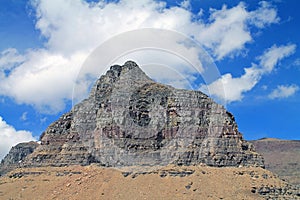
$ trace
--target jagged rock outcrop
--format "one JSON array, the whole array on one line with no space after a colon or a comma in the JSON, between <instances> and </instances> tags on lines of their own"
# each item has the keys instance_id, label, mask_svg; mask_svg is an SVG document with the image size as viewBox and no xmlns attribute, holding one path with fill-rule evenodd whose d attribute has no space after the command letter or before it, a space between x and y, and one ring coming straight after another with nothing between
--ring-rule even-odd
<instances>
[{"instance_id":1,"label":"jagged rock outcrop","mask_svg":"<svg viewBox=\"0 0 300 200\"><path fill-rule=\"evenodd\" d=\"M231 166L248 165L263 166L263 158L254 151L252 144L244 141L235 121L233 115L200 91L188 91L157 83L152 80L132 61L128 61L122 66L116 65L111 67L106 74L100 77L95 84L88 98L77 105L69 112L48 127L41 137L41 145L37 147L35 151L26 158L26 165L31 166L59 166L75 164L86 165L94 162L104 166L157 165L164 165L172 163L180 165L191 165L203 163L210 166Z\"/></svg>"},{"instance_id":2,"label":"jagged rock outcrop","mask_svg":"<svg viewBox=\"0 0 300 200\"><path fill-rule=\"evenodd\" d=\"M26 157L34 151L34 150L40 145L36 142L31 141L31 142L20 143L13 147L11 149L1 162L0 167L0 175L17 167L22 166L23 163Z\"/></svg>"}]
</instances>

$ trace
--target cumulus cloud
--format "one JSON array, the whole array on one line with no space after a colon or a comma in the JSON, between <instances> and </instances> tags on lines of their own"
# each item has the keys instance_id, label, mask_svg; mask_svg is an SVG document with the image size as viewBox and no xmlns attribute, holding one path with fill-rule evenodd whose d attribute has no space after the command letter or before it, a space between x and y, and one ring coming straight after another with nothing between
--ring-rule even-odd
<instances>
[{"instance_id":1,"label":"cumulus cloud","mask_svg":"<svg viewBox=\"0 0 300 200\"><path fill-rule=\"evenodd\" d=\"M258 57L259 61L259 64L252 64L252 66L248 68L244 68L244 74L239 77L232 77L232 75L228 73L224 75L219 79L210 84L206 87L203 86L199 89L204 90L208 90L210 94L228 103L235 101L239 101L242 100L244 93L250 91L259 81L262 77L264 75L271 72L279 61L290 55L294 53L297 45L291 44L287 45L278 46L274 45L270 48L265 51L262 55ZM275 94L278 94L278 90ZM282 89L287 89L286 87ZM290 90L293 88L289 88Z\"/></svg>"},{"instance_id":2,"label":"cumulus cloud","mask_svg":"<svg viewBox=\"0 0 300 200\"><path fill-rule=\"evenodd\" d=\"M277 45L274 45L270 48L266 50L262 56L258 57L258 58L260 61L260 66L262 66L262 73L267 73L271 72L278 62L282 59L294 53L296 49L296 45L292 44L288 45L284 45L277 47Z\"/></svg>"},{"instance_id":3,"label":"cumulus cloud","mask_svg":"<svg viewBox=\"0 0 300 200\"><path fill-rule=\"evenodd\" d=\"M269 3L265 1L262 1L258 4L260 4L260 7L256 10L253 11L249 13L250 17L249 18L250 23L252 23L257 26L257 27L262 28L269 25L273 23L277 23L281 20L280 19L277 15L277 11L276 8L272 7L273 6Z\"/></svg>"},{"instance_id":4,"label":"cumulus cloud","mask_svg":"<svg viewBox=\"0 0 300 200\"><path fill-rule=\"evenodd\" d=\"M1 137L0 144L0 160L4 158L4 156L8 153L12 146L14 146L19 143L24 142L32 141L36 141L37 140L33 137L31 132L20 130L17 131L16 129L5 122L1 116L0 117L0 139Z\"/></svg>"},{"instance_id":5,"label":"cumulus cloud","mask_svg":"<svg viewBox=\"0 0 300 200\"><path fill-rule=\"evenodd\" d=\"M270 99L280 99L289 97L295 94L299 89L300 88L296 85L278 85L277 88L272 91L268 96Z\"/></svg>"},{"instance_id":6,"label":"cumulus cloud","mask_svg":"<svg viewBox=\"0 0 300 200\"><path fill-rule=\"evenodd\" d=\"M167 6L165 2L150 0L142 0L138 1L124 0L110 2L102 1L89 3L82 0L63 1L59 0L32 0L33 7L36 11L36 27L45 39L44 48L27 50L24 54L19 54L17 50L11 49L2 52L0 60L0 95L13 98L16 102L32 105L41 112L48 113L56 113L64 109L66 101L72 99L72 88L81 67L88 55L98 46L111 37L124 32L144 28L157 28L177 31L194 38L208 50L212 53L215 59L222 59L227 56L234 56L244 49L246 44L252 40L252 27L261 28L278 22L277 11L269 3L264 2L255 10L248 10L245 4L241 3L231 8L224 6L221 10L211 9L209 19L204 19L194 14L188 9L190 1L184 1L178 6ZM182 71L182 76L190 76L191 71ZM223 76L230 81L233 78L227 75ZM251 84L246 89L240 88L242 92L251 88ZM237 94L232 95L231 99L236 99ZM143 54L150 58L152 54ZM104 69L108 66L97 66ZM132 42L136 38L131 38ZM252 75L244 75L247 77Z\"/></svg>"},{"instance_id":7,"label":"cumulus cloud","mask_svg":"<svg viewBox=\"0 0 300 200\"><path fill-rule=\"evenodd\" d=\"M244 45L252 40L250 29L251 25L254 25L259 28L263 28L268 25L273 23L277 23L279 20L276 9L272 7L269 3L265 2L260 3L261 6L256 10L252 11L247 11L245 4L241 2L236 6L232 8L228 9L226 5L223 6L221 10L211 9L211 14L209 19L211 23L203 24L203 27L198 35L197 39L205 46L209 48L217 59L221 59L228 55L239 52L240 50L244 49Z\"/></svg>"},{"instance_id":8,"label":"cumulus cloud","mask_svg":"<svg viewBox=\"0 0 300 200\"><path fill-rule=\"evenodd\" d=\"M258 67L254 65L253 67L243 69L245 70L244 74L240 77L232 77L231 73L223 74L221 78L206 86L202 86L201 85L200 90L205 91L212 96L216 97L216 98L221 100L222 102L229 103L235 101L239 101L243 98L243 94L246 92L251 90L257 83L260 79L261 78L261 74L257 68Z\"/></svg>"},{"instance_id":9,"label":"cumulus cloud","mask_svg":"<svg viewBox=\"0 0 300 200\"><path fill-rule=\"evenodd\" d=\"M66 99L71 99L72 95L72 88L77 74L80 68L82 60L86 57L86 54L82 54L78 53L68 57L65 57L60 54L54 53L44 50L39 50L37 51L31 51L25 55L27 60L5 74L3 74L3 77L0 81L0 95L12 97L17 102L32 105L41 112L46 113L54 113L64 109L64 104Z\"/></svg>"}]
</instances>

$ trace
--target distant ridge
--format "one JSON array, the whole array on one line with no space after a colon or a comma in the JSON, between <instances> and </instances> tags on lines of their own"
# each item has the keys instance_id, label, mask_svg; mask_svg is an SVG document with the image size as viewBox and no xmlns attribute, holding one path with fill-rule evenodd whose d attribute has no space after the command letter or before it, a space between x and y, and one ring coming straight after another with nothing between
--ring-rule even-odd
<instances>
[{"instance_id":1,"label":"distant ridge","mask_svg":"<svg viewBox=\"0 0 300 200\"><path fill-rule=\"evenodd\" d=\"M290 140L286 139L272 138L264 137L257 140L260 141L300 141L300 140Z\"/></svg>"},{"instance_id":2,"label":"distant ridge","mask_svg":"<svg viewBox=\"0 0 300 200\"><path fill-rule=\"evenodd\" d=\"M267 169L277 174L281 177L296 185L300 186L300 140L285 140L273 138L263 138L258 140L250 141L255 147L258 153L262 154L265 160L265 165Z\"/></svg>"}]
</instances>

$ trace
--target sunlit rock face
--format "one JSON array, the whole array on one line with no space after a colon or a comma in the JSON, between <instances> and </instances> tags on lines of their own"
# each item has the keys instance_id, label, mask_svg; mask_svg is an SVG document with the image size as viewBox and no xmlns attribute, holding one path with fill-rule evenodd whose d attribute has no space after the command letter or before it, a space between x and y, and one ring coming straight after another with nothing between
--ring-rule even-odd
<instances>
[{"instance_id":1,"label":"sunlit rock face","mask_svg":"<svg viewBox=\"0 0 300 200\"><path fill-rule=\"evenodd\" d=\"M35 149L33 153L26 157L26 165L35 166L59 166L75 164L86 165L93 163L99 163L100 165L113 167L138 165L142 166L165 165L169 164L188 165L205 164L211 166L246 166L250 165L263 166L263 160L261 156L254 152L253 146L243 139L232 114L226 111L223 106L216 103L206 95L199 91L192 91L180 89L154 82L133 61L128 61L123 66L115 65L96 81L88 98L75 106L70 112L65 114L55 122L48 127L41 137L41 144Z\"/></svg>"}]
</instances>

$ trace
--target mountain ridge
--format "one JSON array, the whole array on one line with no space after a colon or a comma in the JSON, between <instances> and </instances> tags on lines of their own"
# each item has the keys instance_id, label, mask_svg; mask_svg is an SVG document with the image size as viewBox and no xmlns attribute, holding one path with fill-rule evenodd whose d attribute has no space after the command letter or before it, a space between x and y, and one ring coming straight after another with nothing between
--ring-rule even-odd
<instances>
[{"instance_id":1,"label":"mountain ridge","mask_svg":"<svg viewBox=\"0 0 300 200\"><path fill-rule=\"evenodd\" d=\"M277 174L281 177L280 178L288 180L291 183L300 186L300 140L272 139L266 138L265 139L261 139L253 141L249 141L254 145L257 152L261 154L264 158L265 162L265 168Z\"/></svg>"}]
</instances>

